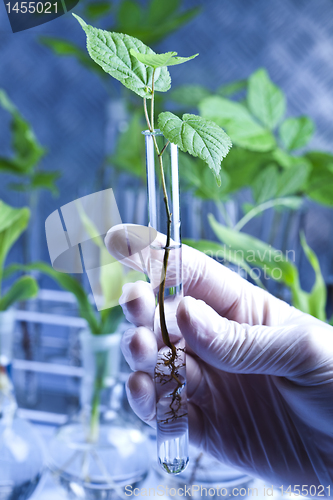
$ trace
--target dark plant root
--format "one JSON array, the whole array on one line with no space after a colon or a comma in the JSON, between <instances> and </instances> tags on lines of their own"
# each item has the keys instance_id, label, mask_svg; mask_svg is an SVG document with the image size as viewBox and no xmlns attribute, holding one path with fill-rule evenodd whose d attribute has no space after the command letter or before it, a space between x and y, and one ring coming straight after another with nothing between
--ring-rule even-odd
<instances>
[{"instance_id":1,"label":"dark plant root","mask_svg":"<svg viewBox=\"0 0 333 500\"><path fill-rule=\"evenodd\" d=\"M175 388L172 392L172 400L170 404L170 411L166 413L171 415L160 423L167 423L188 414L178 415L181 406L181 396L180 394L183 383L180 381L178 372L179 368L184 367L185 363L177 366L177 360L178 356L176 347L171 343L166 323L165 315L164 300L167 270L170 251L172 215L170 211L164 173L162 156L168 145L169 140L164 146L160 152L154 133L154 82L155 68L152 75L151 106L151 121L149 119L145 97L144 99L144 110L148 128L153 135L153 140L155 148L159 161L162 185L164 196L164 202L167 218L167 235L162 268L161 273L161 280L159 288L159 307L161 332L164 343L170 349L169 353L165 355L163 360L157 363L155 371L155 380L160 383L164 384L172 382L173 379L177 384ZM171 370L170 376L166 377L161 370L157 369L159 365L170 366ZM178 350L185 352L184 348Z\"/></svg>"},{"instance_id":2,"label":"dark plant root","mask_svg":"<svg viewBox=\"0 0 333 500\"><path fill-rule=\"evenodd\" d=\"M179 356L179 351L185 353L185 348L177 348L171 343L170 351L164 355L163 359L157 362L155 372L155 380L162 385L175 381L177 384L171 394L172 398L170 405L170 410L166 414L171 416L161 421L162 424L166 424L183 417L187 415L187 412L180 415L179 414L181 407L181 389L184 385L179 378L179 370L185 366L185 362L177 365L177 360ZM169 366L171 370L170 374L166 375L159 367Z\"/></svg>"}]
</instances>

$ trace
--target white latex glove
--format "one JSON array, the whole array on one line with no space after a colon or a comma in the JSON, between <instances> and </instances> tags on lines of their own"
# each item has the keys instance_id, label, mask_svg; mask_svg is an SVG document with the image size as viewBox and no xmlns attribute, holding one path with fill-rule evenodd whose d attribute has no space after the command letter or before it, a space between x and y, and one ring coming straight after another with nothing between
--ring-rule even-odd
<instances>
[{"instance_id":1,"label":"white latex glove","mask_svg":"<svg viewBox=\"0 0 333 500\"><path fill-rule=\"evenodd\" d=\"M178 326L187 343L187 370L190 436L191 442L207 451L223 462L277 485L333 485L333 328L309 315L303 313L246 281L238 275L202 253L183 245L184 296L177 309ZM122 348L126 359L135 373L130 376L128 383L128 396L132 408L143 421L155 425L155 402L153 374L158 348L162 345L158 334L153 333L155 306L153 290L148 283L138 282L124 287L121 300L126 317L137 326L124 334ZM127 225L127 238L116 226L106 236L106 246L113 256L135 269L142 269L142 261L149 273L149 249L135 253L140 244L137 226Z\"/></svg>"}]
</instances>

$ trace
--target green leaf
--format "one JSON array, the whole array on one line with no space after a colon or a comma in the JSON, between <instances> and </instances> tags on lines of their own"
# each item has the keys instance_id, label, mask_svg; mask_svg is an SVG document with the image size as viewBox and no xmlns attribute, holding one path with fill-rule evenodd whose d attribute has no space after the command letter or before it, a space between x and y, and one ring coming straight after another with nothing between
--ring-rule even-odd
<instances>
[{"instance_id":1,"label":"green leaf","mask_svg":"<svg viewBox=\"0 0 333 500\"><path fill-rule=\"evenodd\" d=\"M116 151L109 159L110 164L119 170L126 171L144 180L146 179L145 164L145 148L141 133L143 129L141 118L142 113L136 110L133 114L127 129L119 135L116 145Z\"/></svg>"},{"instance_id":2,"label":"green leaf","mask_svg":"<svg viewBox=\"0 0 333 500\"><path fill-rule=\"evenodd\" d=\"M36 296L38 292L38 286L34 278L27 276L25 276L18 279L11 287L8 292L5 293L0 300L0 311L6 310L15 302L27 300L31 298Z\"/></svg>"},{"instance_id":3,"label":"green leaf","mask_svg":"<svg viewBox=\"0 0 333 500\"><path fill-rule=\"evenodd\" d=\"M88 17L93 20L97 20L106 15L109 14L112 9L112 5L110 1L106 2L102 1L97 1L86 5L84 10L85 14Z\"/></svg>"},{"instance_id":4,"label":"green leaf","mask_svg":"<svg viewBox=\"0 0 333 500\"><path fill-rule=\"evenodd\" d=\"M8 159L6 158L0 157L0 171L17 175L21 176L25 174L24 170L21 169L15 162L15 160Z\"/></svg>"},{"instance_id":5,"label":"green leaf","mask_svg":"<svg viewBox=\"0 0 333 500\"><path fill-rule=\"evenodd\" d=\"M158 120L159 127L166 138L171 142L177 145L183 152L187 152L196 157L198 157L207 163L209 167L214 173L216 178L218 179L223 158L227 155L232 144L230 139L222 129L212 121L206 120L196 115L184 114L181 119L172 113L168 112L164 112L159 115Z\"/></svg>"},{"instance_id":6,"label":"green leaf","mask_svg":"<svg viewBox=\"0 0 333 500\"><path fill-rule=\"evenodd\" d=\"M117 32L122 32L140 39L143 43L150 44L156 43L184 25L194 18L200 11L200 7L195 7L188 10L179 12L180 3L179 0L168 0L168 2L162 2L159 0L151 0L146 10L141 4L136 4L133 2L122 2L118 12L117 27ZM140 12L137 7L140 6Z\"/></svg>"},{"instance_id":7,"label":"green leaf","mask_svg":"<svg viewBox=\"0 0 333 500\"><path fill-rule=\"evenodd\" d=\"M30 212L28 208L13 208L0 200L0 287L2 276L4 263L8 253L17 239L26 228L28 224L30 216Z\"/></svg>"},{"instance_id":8,"label":"green leaf","mask_svg":"<svg viewBox=\"0 0 333 500\"><path fill-rule=\"evenodd\" d=\"M225 198L229 183L229 177L222 168L220 172L221 182L221 186L219 187L208 169L207 169L204 161L197 158L191 157L187 154L180 152L179 157L181 188L185 190L192 190L196 197L205 200L213 200L218 202Z\"/></svg>"},{"instance_id":9,"label":"green leaf","mask_svg":"<svg viewBox=\"0 0 333 500\"><path fill-rule=\"evenodd\" d=\"M4 91L0 89L0 105L11 114L12 146L15 155L6 166L8 172L8 167L13 166L12 174L28 174L39 162L45 153L45 149L38 142L30 125L21 115Z\"/></svg>"},{"instance_id":10,"label":"green leaf","mask_svg":"<svg viewBox=\"0 0 333 500\"><path fill-rule=\"evenodd\" d=\"M193 190L200 189L202 183L201 176L202 168L200 164L201 160L192 157L180 151L178 156L179 160L179 169L180 183L181 189L188 190Z\"/></svg>"},{"instance_id":11,"label":"green leaf","mask_svg":"<svg viewBox=\"0 0 333 500\"><path fill-rule=\"evenodd\" d=\"M242 204L242 208L243 212L245 215L252 211L255 207L256 206L251 203L248 203L246 202ZM260 214L255 214L258 215Z\"/></svg>"},{"instance_id":12,"label":"green leaf","mask_svg":"<svg viewBox=\"0 0 333 500\"><path fill-rule=\"evenodd\" d=\"M300 158L295 158L296 162L293 167L279 172L278 168L274 164L270 164L262 170L260 172L256 177L252 186L253 188L253 195L257 204L259 204L274 198L294 195L304 191L309 176L310 166L308 161L304 161Z\"/></svg>"},{"instance_id":13,"label":"green leaf","mask_svg":"<svg viewBox=\"0 0 333 500\"><path fill-rule=\"evenodd\" d=\"M200 13L201 9L199 6L187 10L187 11L166 18L163 23L159 25L151 26L153 29L149 33L149 43L155 43L175 31L179 29L183 26L191 21L195 17Z\"/></svg>"},{"instance_id":14,"label":"green leaf","mask_svg":"<svg viewBox=\"0 0 333 500\"><path fill-rule=\"evenodd\" d=\"M120 4L118 11L118 24L121 28L121 30L127 33L130 30L143 22L144 12L138 3L132 0L123 0Z\"/></svg>"},{"instance_id":15,"label":"green leaf","mask_svg":"<svg viewBox=\"0 0 333 500\"><path fill-rule=\"evenodd\" d=\"M2 89L0 89L0 105L7 111L12 115L15 115L17 112L17 110L15 106L9 98L6 92Z\"/></svg>"},{"instance_id":16,"label":"green leaf","mask_svg":"<svg viewBox=\"0 0 333 500\"><path fill-rule=\"evenodd\" d=\"M308 246L303 236L301 234L301 242L304 250L315 272L316 278L315 283L310 294L302 290L300 286L298 271L296 266L288 260L286 255L282 252L261 241L247 234L239 232L234 229L226 227L218 223L211 213L208 217L210 225L218 239L228 247L225 258L231 255L230 261L239 262L243 259L248 265L264 269L265 273L271 277L276 281L285 284L291 291L292 295L293 305L299 309L320 319L325 321L326 287L322 277L318 260L315 254Z\"/></svg>"},{"instance_id":17,"label":"green leaf","mask_svg":"<svg viewBox=\"0 0 333 500\"><path fill-rule=\"evenodd\" d=\"M130 282L132 277L134 276L138 279L144 276L142 273L134 272L125 275L125 269L123 264L110 255L98 230L93 222L83 208L79 200L76 201L77 209L86 231L89 235L92 241L99 249L99 264L100 268L99 277L99 282L103 300L102 309L110 309L119 305L119 299L122 293L122 288L124 284ZM102 320L105 316L101 316Z\"/></svg>"},{"instance_id":18,"label":"green leaf","mask_svg":"<svg viewBox=\"0 0 333 500\"><path fill-rule=\"evenodd\" d=\"M175 90L171 91L168 97L175 102L184 106L197 107L202 100L207 97L211 94L209 90L204 87L200 85L192 84L186 84L188 85L183 85L176 88Z\"/></svg>"},{"instance_id":19,"label":"green leaf","mask_svg":"<svg viewBox=\"0 0 333 500\"><path fill-rule=\"evenodd\" d=\"M265 168L271 161L271 157L269 153L254 152L237 147L233 147L223 162L223 168L228 175L230 181L229 186L230 193L244 187L251 187L259 172Z\"/></svg>"},{"instance_id":20,"label":"green leaf","mask_svg":"<svg viewBox=\"0 0 333 500\"><path fill-rule=\"evenodd\" d=\"M87 36L87 47L89 54L93 60L103 68L103 70L118 80L126 87L142 97L151 98L151 92L153 69L148 68L137 60L130 52L131 48L143 54L155 54L149 47L145 45L139 40L133 37L119 33L109 32L95 28L86 24L81 18L73 14L81 25ZM170 76L167 68L158 68L155 72L155 90L165 92L170 88L171 82Z\"/></svg>"},{"instance_id":21,"label":"green leaf","mask_svg":"<svg viewBox=\"0 0 333 500\"><path fill-rule=\"evenodd\" d=\"M103 298L103 309L113 307L119 305L119 298L122 292L123 278L124 270L122 264L120 263L110 255L105 246L104 242L95 225L83 208L79 200L77 200L76 205L79 214L85 229L92 241L99 249L99 263L100 267L99 280L101 290Z\"/></svg>"},{"instance_id":22,"label":"green leaf","mask_svg":"<svg viewBox=\"0 0 333 500\"><path fill-rule=\"evenodd\" d=\"M36 171L30 181L29 189L45 189L51 191L53 195L58 195L58 190L55 183L59 179L61 175L60 171Z\"/></svg>"},{"instance_id":23,"label":"green leaf","mask_svg":"<svg viewBox=\"0 0 333 500\"><path fill-rule=\"evenodd\" d=\"M304 191L309 175L311 168L307 161L302 162L302 158L293 167L283 171L280 175L276 186L277 190L276 194L281 197L286 196L293 195L298 193Z\"/></svg>"},{"instance_id":24,"label":"green leaf","mask_svg":"<svg viewBox=\"0 0 333 500\"><path fill-rule=\"evenodd\" d=\"M278 176L279 178L278 170L276 166L271 164L261 171L255 179L253 185L253 196L256 203L260 204L275 197L276 197L277 192Z\"/></svg>"},{"instance_id":25,"label":"green leaf","mask_svg":"<svg viewBox=\"0 0 333 500\"><path fill-rule=\"evenodd\" d=\"M308 245L306 241L305 236L303 232L301 232L300 237L301 244L304 252L312 267L315 273L315 282L308 297L308 305L309 313L321 320L324 321L326 320L326 312L325 310L327 297L326 286L325 282L322 275L319 262L317 256L313 251Z\"/></svg>"},{"instance_id":26,"label":"green leaf","mask_svg":"<svg viewBox=\"0 0 333 500\"><path fill-rule=\"evenodd\" d=\"M142 54L138 52L131 48L130 52L137 60L145 65L155 69L184 63L194 58L200 54L198 54L188 57L176 57L178 52L169 52L161 54Z\"/></svg>"},{"instance_id":27,"label":"green leaf","mask_svg":"<svg viewBox=\"0 0 333 500\"><path fill-rule=\"evenodd\" d=\"M247 87L247 80L241 80L233 82L232 82L228 84L224 84L217 88L216 90L216 94L221 96L222 97L229 97L242 91L246 89Z\"/></svg>"},{"instance_id":28,"label":"green leaf","mask_svg":"<svg viewBox=\"0 0 333 500\"><path fill-rule=\"evenodd\" d=\"M87 294L79 281L72 277L71 275L57 271L47 264L43 262L36 262L27 265L13 264L6 269L6 275L7 277L14 272L21 271L30 271L37 270L48 276L58 283L60 287L72 293L76 298L79 308L80 316L86 320L93 334L100 334L101 326L96 317L93 307L90 302Z\"/></svg>"},{"instance_id":29,"label":"green leaf","mask_svg":"<svg viewBox=\"0 0 333 500\"><path fill-rule=\"evenodd\" d=\"M150 3L148 13L148 21L151 26L158 25L162 23L167 19L173 16L180 7L180 0L168 0L168 2L162 2L159 0L152 0Z\"/></svg>"},{"instance_id":30,"label":"green leaf","mask_svg":"<svg viewBox=\"0 0 333 500\"><path fill-rule=\"evenodd\" d=\"M284 146L288 151L293 150L299 149L307 145L311 138L314 132L314 123L309 117L303 116L304 117L292 118L287 119L280 125L279 132L280 138Z\"/></svg>"},{"instance_id":31,"label":"green leaf","mask_svg":"<svg viewBox=\"0 0 333 500\"><path fill-rule=\"evenodd\" d=\"M55 183L60 176L60 172L48 172L38 171L31 176L23 182L17 183L19 182L9 183L8 188L15 191L20 192L28 192L35 189L46 189L52 192L53 195L57 195L58 191L57 187Z\"/></svg>"},{"instance_id":32,"label":"green leaf","mask_svg":"<svg viewBox=\"0 0 333 500\"><path fill-rule=\"evenodd\" d=\"M124 318L124 314L122 309L119 304L118 306L100 311L101 319L101 334L107 334L114 333L117 329L119 325Z\"/></svg>"},{"instance_id":33,"label":"green leaf","mask_svg":"<svg viewBox=\"0 0 333 500\"><path fill-rule=\"evenodd\" d=\"M272 157L276 163L280 166L285 169L289 169L295 165L295 163L299 163L299 157L292 156L280 148L276 148L272 153Z\"/></svg>"},{"instance_id":34,"label":"green leaf","mask_svg":"<svg viewBox=\"0 0 333 500\"><path fill-rule=\"evenodd\" d=\"M238 146L255 151L263 152L271 150L277 146L273 135L255 122L246 108L242 104L222 98L218 96L213 96L205 99L199 104L199 109L200 113L204 118L212 120L222 127L225 128L233 143Z\"/></svg>"},{"instance_id":35,"label":"green leaf","mask_svg":"<svg viewBox=\"0 0 333 500\"><path fill-rule=\"evenodd\" d=\"M244 203L242 207L245 214L237 223L234 227L234 230L240 231L247 223L255 217L262 214L266 210L273 208L277 211L281 211L281 209L286 208L293 210L297 209L301 206L302 202L302 198L296 197L287 197L283 198L276 198L272 200L267 201L255 206L255 205Z\"/></svg>"},{"instance_id":36,"label":"green leaf","mask_svg":"<svg viewBox=\"0 0 333 500\"><path fill-rule=\"evenodd\" d=\"M285 96L279 88L271 82L267 72L263 69L259 69L249 77L247 101L249 108L252 114L261 121L261 123L269 129L273 130L285 114L286 104Z\"/></svg>"},{"instance_id":37,"label":"green leaf","mask_svg":"<svg viewBox=\"0 0 333 500\"><path fill-rule=\"evenodd\" d=\"M328 153L312 152L305 155L312 165L312 169L310 174L306 193L310 198L319 203L330 206L333 206L333 198L332 194L333 190L333 155Z\"/></svg>"}]
</instances>

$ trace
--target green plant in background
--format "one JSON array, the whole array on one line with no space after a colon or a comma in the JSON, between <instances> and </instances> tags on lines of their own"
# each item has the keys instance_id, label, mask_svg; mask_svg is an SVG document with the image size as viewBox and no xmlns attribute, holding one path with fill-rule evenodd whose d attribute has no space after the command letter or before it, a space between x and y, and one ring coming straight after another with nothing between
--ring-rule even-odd
<instances>
[{"instance_id":1,"label":"green plant in background","mask_svg":"<svg viewBox=\"0 0 333 500\"><path fill-rule=\"evenodd\" d=\"M29 209L25 208L13 208L0 200L0 311L5 311L17 301L26 300L35 296L39 290L36 282L31 276L23 276L16 280L5 293L1 293L2 283L8 274L5 266L5 262L8 254L16 241L27 227L29 221L30 215Z\"/></svg>"},{"instance_id":2,"label":"green plant in background","mask_svg":"<svg viewBox=\"0 0 333 500\"><path fill-rule=\"evenodd\" d=\"M139 279L139 273L135 274L135 272L125 274L121 265L117 266L117 261L112 266L113 271L110 274L102 272L102 281L105 282L111 278L108 284L107 297L108 303L114 303L114 305L102 310L96 315L95 307L91 301L83 285L75 278L68 274L57 271L47 264L43 262L36 262L28 265L13 264L9 267L6 274L8 276L15 272L22 271L39 271L56 281L61 288L70 292L75 296L77 303L80 316L86 320L92 334L97 335L109 334L115 332L119 324L124 319L121 307L119 305L119 298L121 294L121 289L124 284Z\"/></svg>"},{"instance_id":3,"label":"green plant in background","mask_svg":"<svg viewBox=\"0 0 333 500\"><path fill-rule=\"evenodd\" d=\"M124 319L121 307L119 305L119 299L122 293L122 288L124 284L136 281L140 279L144 279L145 275L137 271L133 271L125 272L125 267L109 254L101 237L86 213L78 207L83 224L93 243L97 246L99 253L99 263L100 275L99 279L100 287L100 294L99 313L97 314L90 298L83 285L75 278L69 274L54 269L49 265L43 262L34 262L26 265L16 264L10 265L6 271L6 278L17 271L32 271L36 270L48 276L58 283L60 287L72 293L76 299L80 316L86 320L92 334L99 335L114 333L118 326L120 321Z\"/></svg>"},{"instance_id":4,"label":"green plant in background","mask_svg":"<svg viewBox=\"0 0 333 500\"><path fill-rule=\"evenodd\" d=\"M200 163L191 160L186 171L185 181L198 197L205 199L213 199L218 205L229 227L219 224L212 215L207 216L209 223L217 239L222 243L204 240L199 241L187 240L188 244L215 257L222 257L225 262L229 262L244 269L258 285L264 287L262 281L251 271L251 267L260 268L268 278L275 280L289 288L293 305L303 311L326 321L326 288L317 257L306 241L302 232L300 238L302 248L315 273L315 281L310 294L301 289L297 267L281 251L250 235L240 232L251 219L268 208L279 208L298 209L306 196L319 203L332 206L333 156L328 153L318 152L298 153L303 148L307 147L314 131L314 124L308 116L285 118L286 100L282 91L272 82L264 69L260 69L250 76L247 83L236 82L225 89L221 87L213 93L206 88L194 85L182 86L174 92L174 99L180 103L186 102L193 107L198 107L202 116L212 119L225 128L233 141L234 147L221 166L225 179L220 192L204 181ZM246 187L251 187L253 203L243 205L244 215L234 226L226 215L222 202L228 199L230 194ZM236 100L229 98L236 95L240 98Z\"/></svg>"},{"instance_id":5,"label":"green plant in background","mask_svg":"<svg viewBox=\"0 0 333 500\"><path fill-rule=\"evenodd\" d=\"M282 121L286 110L286 100L283 92L270 80L266 70L260 69L249 77L245 102L238 102L218 96L205 97L199 104L200 113L207 118L214 119L227 130L235 145L244 150L256 153L256 161L247 166L248 173L252 178L248 185L252 188L253 198L256 206L269 200L292 195L301 195L305 192L311 169L311 164L304 156L292 154L297 150L307 145L313 133L314 127L313 123L308 117L290 118Z\"/></svg>"},{"instance_id":6,"label":"green plant in background","mask_svg":"<svg viewBox=\"0 0 333 500\"><path fill-rule=\"evenodd\" d=\"M10 157L0 157L0 172L11 174L17 178L17 182L9 183L9 188L17 191L21 191L29 193L41 189L46 189L50 191L54 194L57 194L56 182L60 175L59 171L47 171L40 169L39 164L47 152L39 143L30 124L23 117L9 98L5 91L0 88L0 106L11 115L11 126L12 140L11 145L13 153Z\"/></svg>"},{"instance_id":7,"label":"green plant in background","mask_svg":"<svg viewBox=\"0 0 333 500\"><path fill-rule=\"evenodd\" d=\"M224 179L221 190L211 190L203 176L200 162L189 161L183 180L196 196L203 199L212 199L220 203L229 199L232 194L243 188L251 188L253 201L243 205L244 214L252 210L251 215L258 215L261 211L281 204L291 209L298 208L302 200L307 197L321 204L332 206L333 199L329 192L333 183L332 154L318 152L299 153L308 146L314 131L314 124L308 116L285 118L286 106L286 99L282 91L270 79L265 69L259 69L246 80L235 82L218 88L214 92L200 85L183 85L170 94L174 101L182 105L186 104L193 108L198 107L202 116L213 120L225 129L232 139L234 147L224 162L222 168ZM298 204L295 197L299 198Z\"/></svg>"},{"instance_id":8,"label":"green plant in background","mask_svg":"<svg viewBox=\"0 0 333 500\"><path fill-rule=\"evenodd\" d=\"M36 217L36 212L38 208L40 190L44 189L50 191L53 195L57 194L56 182L60 175L59 172L44 170L39 166L47 151L39 143L30 124L22 115L10 99L6 92L0 88L0 106L4 111L10 115L11 143L11 154L6 157L0 157L0 173L3 179L8 179L7 187L11 190L23 193L24 200L24 205L28 204L32 217ZM27 263L31 261L31 253L32 247L38 251L38 245L35 240L34 226L32 225L35 221L30 219L30 223L23 235L23 242L22 246L23 254L23 262ZM27 359L31 359L32 348L28 326L26 322L21 322L20 326L22 330L22 347ZM18 299L23 301L20 307L25 307L24 300L24 294ZM36 230L40 229L35 226Z\"/></svg>"},{"instance_id":9,"label":"green plant in background","mask_svg":"<svg viewBox=\"0 0 333 500\"><path fill-rule=\"evenodd\" d=\"M333 198L332 194L333 184L333 155L325 152L313 151L314 152L309 152L305 155L312 165L312 169L310 175L306 194L314 201L321 204L333 207Z\"/></svg>"},{"instance_id":10,"label":"green plant in background","mask_svg":"<svg viewBox=\"0 0 333 500\"><path fill-rule=\"evenodd\" d=\"M102 239L99 235L95 234L93 241L98 246L100 253L100 278L102 309L97 313L94 305L89 295L79 281L71 275L57 271L47 264L43 262L38 262L27 265L21 265L15 264L9 267L7 271L7 276L19 271L38 271L54 280L61 288L70 292L75 296L78 308L79 314L86 321L90 331L94 335L104 335L111 334L116 332L120 322L124 320L124 316L119 301L124 284L136 281L140 279L144 279L144 275L136 271L125 272L124 266L109 255ZM90 439L94 441L98 438L99 426L99 412L100 396L101 392L104 387L104 377L100 376L95 382L92 403L90 422ZM98 373L105 373L107 358L104 353L97 353L96 361L98 368Z\"/></svg>"},{"instance_id":11,"label":"green plant in background","mask_svg":"<svg viewBox=\"0 0 333 500\"><path fill-rule=\"evenodd\" d=\"M144 125L141 110L134 110L130 120L127 129L120 134L116 144L115 151L108 159L108 163L120 171L124 171L142 180L142 184L146 180L145 163L145 151L143 142L140 135Z\"/></svg>"},{"instance_id":12,"label":"green plant in background","mask_svg":"<svg viewBox=\"0 0 333 500\"><path fill-rule=\"evenodd\" d=\"M326 321L326 287L317 257L307 243L303 232L300 237L303 250L315 273L315 281L310 293L303 291L300 285L299 274L296 265L289 261L287 255L264 242L250 235L240 232L236 229L227 227L217 222L211 213L208 217L210 225L221 244L217 242L204 240L198 241L186 240L185 243L213 257L233 264L245 270L259 286L265 288L260 278L251 272L251 268L258 268L264 271L264 276L283 284L290 289L293 305L302 311L312 315L323 321Z\"/></svg>"}]
</instances>

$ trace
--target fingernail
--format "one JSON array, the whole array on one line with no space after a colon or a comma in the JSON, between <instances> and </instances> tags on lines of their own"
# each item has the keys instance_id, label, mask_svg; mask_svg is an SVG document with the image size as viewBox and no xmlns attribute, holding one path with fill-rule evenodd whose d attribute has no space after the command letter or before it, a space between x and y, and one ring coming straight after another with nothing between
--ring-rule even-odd
<instances>
[{"instance_id":1,"label":"fingernail","mask_svg":"<svg viewBox=\"0 0 333 500\"><path fill-rule=\"evenodd\" d=\"M127 353L129 350L129 346L131 337L133 336L136 330L134 329L136 328L130 328L124 332L121 341L121 346L122 350L126 349Z\"/></svg>"},{"instance_id":2,"label":"fingernail","mask_svg":"<svg viewBox=\"0 0 333 500\"><path fill-rule=\"evenodd\" d=\"M105 238L105 244L108 250L112 255L114 257L119 260L129 256L129 252L127 242L126 234L126 230L124 225L119 225L111 228L108 232Z\"/></svg>"},{"instance_id":3,"label":"fingernail","mask_svg":"<svg viewBox=\"0 0 333 500\"><path fill-rule=\"evenodd\" d=\"M223 322L221 317L202 300L196 300L191 297L187 297L189 298L185 298L186 302L186 307L189 320L191 325L193 329L196 333L198 337L206 338L208 333L216 333L220 332L221 334L221 329L223 329Z\"/></svg>"},{"instance_id":4,"label":"fingernail","mask_svg":"<svg viewBox=\"0 0 333 500\"><path fill-rule=\"evenodd\" d=\"M191 297L185 297L183 300L183 307L185 308L185 312L192 328L199 334L206 330L206 322L203 315L202 306L203 302L195 299Z\"/></svg>"},{"instance_id":5,"label":"fingernail","mask_svg":"<svg viewBox=\"0 0 333 500\"><path fill-rule=\"evenodd\" d=\"M132 293L133 291L133 284L127 283L128 284L124 284L122 290L122 294L119 299L119 302L121 306L125 305L128 302L138 297L136 295Z\"/></svg>"}]
</instances>

